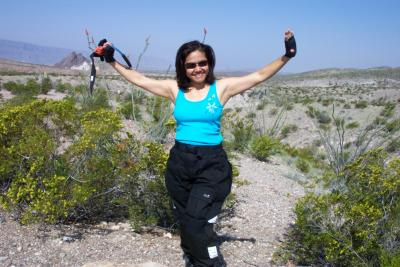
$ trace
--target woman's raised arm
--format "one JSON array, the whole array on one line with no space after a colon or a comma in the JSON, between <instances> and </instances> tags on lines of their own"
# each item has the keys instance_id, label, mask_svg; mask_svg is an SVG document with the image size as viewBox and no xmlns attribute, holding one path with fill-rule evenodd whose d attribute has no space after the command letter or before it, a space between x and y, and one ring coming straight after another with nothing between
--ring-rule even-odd
<instances>
[{"instance_id":1,"label":"woman's raised arm","mask_svg":"<svg viewBox=\"0 0 400 267\"><path fill-rule=\"evenodd\" d=\"M178 88L176 80L158 80L147 77L135 70L127 69L122 65L114 59L114 49L110 44L112 43L105 43L104 46L104 59L122 76L127 80L132 83L141 88L155 95L164 97L170 99L174 104L176 95Z\"/></svg>"},{"instance_id":2,"label":"woman's raised arm","mask_svg":"<svg viewBox=\"0 0 400 267\"><path fill-rule=\"evenodd\" d=\"M296 52L296 44L293 33L289 29L285 34L285 43L286 53L269 64L265 66L257 71L247 75L240 77L235 77L225 78L218 81L218 88L220 91L220 100L223 105L232 97L245 91L266 80L270 78L278 72L291 58L295 56Z\"/></svg>"}]
</instances>

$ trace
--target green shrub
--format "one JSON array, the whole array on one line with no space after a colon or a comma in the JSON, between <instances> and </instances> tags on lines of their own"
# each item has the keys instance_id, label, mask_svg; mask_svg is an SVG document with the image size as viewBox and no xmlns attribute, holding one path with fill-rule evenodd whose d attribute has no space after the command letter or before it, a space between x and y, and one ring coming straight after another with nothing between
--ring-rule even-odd
<instances>
[{"instance_id":1,"label":"green shrub","mask_svg":"<svg viewBox=\"0 0 400 267\"><path fill-rule=\"evenodd\" d=\"M359 100L361 101L357 101L355 104L355 108L359 109L363 109L367 107L368 107L368 101L364 100Z\"/></svg>"},{"instance_id":2,"label":"green shrub","mask_svg":"<svg viewBox=\"0 0 400 267\"><path fill-rule=\"evenodd\" d=\"M256 109L259 110L263 110L268 103L268 101L265 100L261 101L258 105L257 103Z\"/></svg>"},{"instance_id":3,"label":"green shrub","mask_svg":"<svg viewBox=\"0 0 400 267\"><path fill-rule=\"evenodd\" d=\"M309 173L310 169L310 166L307 161L302 158L299 158L296 162L296 168L300 170L301 172L305 173Z\"/></svg>"},{"instance_id":4,"label":"green shrub","mask_svg":"<svg viewBox=\"0 0 400 267\"><path fill-rule=\"evenodd\" d=\"M343 106L344 109L351 109L351 105L347 103L346 102Z\"/></svg>"},{"instance_id":5,"label":"green shrub","mask_svg":"<svg viewBox=\"0 0 400 267\"><path fill-rule=\"evenodd\" d=\"M326 124L330 123L332 119L326 111L320 111L317 109L311 106L308 106L308 111L307 109L306 114L311 118L316 118L318 122L322 124Z\"/></svg>"},{"instance_id":6,"label":"green shrub","mask_svg":"<svg viewBox=\"0 0 400 267\"><path fill-rule=\"evenodd\" d=\"M294 106L292 103L286 103L284 106L285 110L289 110L287 111L292 110L293 110Z\"/></svg>"},{"instance_id":7,"label":"green shrub","mask_svg":"<svg viewBox=\"0 0 400 267\"><path fill-rule=\"evenodd\" d=\"M0 109L0 206L14 212L19 220L23 223L42 221L46 222L89 221L109 220L113 218L130 218L137 229L144 225L149 226L160 225L168 228L173 224L169 199L165 189L163 173L165 169L167 156L160 144L152 143L142 143L129 136L125 140L120 137L121 122L117 114L102 108L93 111L85 112L77 108L72 99L61 101L35 101L18 106L5 106ZM62 139L70 140L71 145L65 146Z\"/></svg>"},{"instance_id":8,"label":"green shrub","mask_svg":"<svg viewBox=\"0 0 400 267\"><path fill-rule=\"evenodd\" d=\"M352 123L348 123L346 126L347 129L354 129L359 127L360 126L358 122L350 122Z\"/></svg>"},{"instance_id":9,"label":"green shrub","mask_svg":"<svg viewBox=\"0 0 400 267\"><path fill-rule=\"evenodd\" d=\"M323 107L324 106L328 106L332 104L333 103L333 99L329 98L330 99L323 99L322 102Z\"/></svg>"},{"instance_id":10,"label":"green shrub","mask_svg":"<svg viewBox=\"0 0 400 267\"><path fill-rule=\"evenodd\" d=\"M312 103L315 101L313 99L308 96L307 96L302 100L302 104L305 105L307 105Z\"/></svg>"},{"instance_id":11,"label":"green shrub","mask_svg":"<svg viewBox=\"0 0 400 267\"><path fill-rule=\"evenodd\" d=\"M108 94L107 89L100 87L101 88L96 88L91 96L89 95L84 97L81 106L82 104L82 109L85 111L89 111L101 109L110 109L111 107L108 100ZM78 90L86 90L86 86L85 88L81 88Z\"/></svg>"},{"instance_id":12,"label":"green shrub","mask_svg":"<svg viewBox=\"0 0 400 267\"><path fill-rule=\"evenodd\" d=\"M51 78L46 77L42 79L41 84L41 91L39 91L43 94L47 94L52 88L52 83L50 79Z\"/></svg>"},{"instance_id":13,"label":"green shrub","mask_svg":"<svg viewBox=\"0 0 400 267\"><path fill-rule=\"evenodd\" d=\"M13 94L18 95L36 95L40 93L41 91L41 85L39 85L35 79L29 79L24 86L24 84L23 84L12 82L8 82L4 84L4 88L12 92Z\"/></svg>"},{"instance_id":14,"label":"green shrub","mask_svg":"<svg viewBox=\"0 0 400 267\"><path fill-rule=\"evenodd\" d=\"M275 114L276 116L279 110L278 109L278 108L273 108L269 111L269 115L274 116Z\"/></svg>"},{"instance_id":15,"label":"green shrub","mask_svg":"<svg viewBox=\"0 0 400 267\"><path fill-rule=\"evenodd\" d=\"M260 135L262 136L258 136L253 139L250 145L250 151L251 155L252 155L259 160L263 161L267 161L269 157L279 152L281 147L280 144L279 140L273 138L267 135Z\"/></svg>"},{"instance_id":16,"label":"green shrub","mask_svg":"<svg viewBox=\"0 0 400 267\"><path fill-rule=\"evenodd\" d=\"M52 222L66 214L74 201L68 201L65 192L71 189L67 182L64 161L57 156L57 147L61 146L60 137L62 133L73 135L76 131L76 110L72 102L64 101L57 102L37 100L17 107L4 107L0 113L0 157L0 182L2 190L1 195L1 203L4 208L16 208L21 215L21 222L41 220Z\"/></svg>"},{"instance_id":17,"label":"green shrub","mask_svg":"<svg viewBox=\"0 0 400 267\"><path fill-rule=\"evenodd\" d=\"M398 131L399 129L400 131L400 118L396 119L395 119L389 122L387 122L385 126L388 132L390 133L394 133Z\"/></svg>"},{"instance_id":18,"label":"green shrub","mask_svg":"<svg viewBox=\"0 0 400 267\"><path fill-rule=\"evenodd\" d=\"M328 113L325 111L321 111L323 112L318 112L316 113L316 117L319 123L324 124L329 124L331 121L332 120Z\"/></svg>"},{"instance_id":19,"label":"green shrub","mask_svg":"<svg viewBox=\"0 0 400 267\"><path fill-rule=\"evenodd\" d=\"M400 141L397 137L396 139L393 139L387 144L386 149L387 152L392 153L400 151Z\"/></svg>"},{"instance_id":20,"label":"green shrub","mask_svg":"<svg viewBox=\"0 0 400 267\"><path fill-rule=\"evenodd\" d=\"M247 114L246 117L247 118L252 119L256 117L256 113L252 112L251 112Z\"/></svg>"},{"instance_id":21,"label":"green shrub","mask_svg":"<svg viewBox=\"0 0 400 267\"><path fill-rule=\"evenodd\" d=\"M237 118L235 121L231 121L231 128L234 139L232 143L232 149L243 152L247 147L254 133L253 124L253 122L249 120Z\"/></svg>"},{"instance_id":22,"label":"green shrub","mask_svg":"<svg viewBox=\"0 0 400 267\"><path fill-rule=\"evenodd\" d=\"M60 81L58 81L55 89L56 89L57 92L65 93L66 92L71 91L73 90L73 86L69 83L63 83Z\"/></svg>"},{"instance_id":23,"label":"green shrub","mask_svg":"<svg viewBox=\"0 0 400 267\"><path fill-rule=\"evenodd\" d=\"M164 174L168 157L168 155L164 150L163 146L156 143L150 142L145 144L146 151L140 161L141 171L139 176L133 180L125 178L130 186L134 185L130 191L132 191L129 197L129 217L135 230L139 230L144 226L151 226L160 225L164 227L170 227L174 222L170 199L164 183ZM138 186L143 190L138 191Z\"/></svg>"},{"instance_id":24,"label":"green shrub","mask_svg":"<svg viewBox=\"0 0 400 267\"><path fill-rule=\"evenodd\" d=\"M311 118L315 118L316 110L313 106L307 106L308 110L307 108L306 114Z\"/></svg>"},{"instance_id":25,"label":"green shrub","mask_svg":"<svg viewBox=\"0 0 400 267\"><path fill-rule=\"evenodd\" d=\"M124 101L121 106L120 111L124 117L124 118L129 119L133 119L140 120L142 117L140 109L138 105L136 104L133 105L133 108L132 106L132 102L130 101ZM134 109L134 114L132 113L132 109Z\"/></svg>"},{"instance_id":26,"label":"green shrub","mask_svg":"<svg viewBox=\"0 0 400 267\"><path fill-rule=\"evenodd\" d=\"M296 132L298 128L296 125L292 124L287 124L289 125L285 125L281 130L281 134L283 138L287 137L289 134L290 133Z\"/></svg>"},{"instance_id":27,"label":"green shrub","mask_svg":"<svg viewBox=\"0 0 400 267\"><path fill-rule=\"evenodd\" d=\"M387 164L388 155L379 149L368 152L347 165L343 172L338 176L329 173L324 176L325 188L329 192L321 194L309 193L297 202L295 209L296 221L289 231L282 247L274 256L275 261L290 260L297 265L338 266L396 266L399 261L399 252L398 241L400 237L400 183L399 175L400 171L400 158L394 158Z\"/></svg>"},{"instance_id":28,"label":"green shrub","mask_svg":"<svg viewBox=\"0 0 400 267\"><path fill-rule=\"evenodd\" d=\"M385 104L384 108L381 112L380 115L386 117L390 117L394 115L394 111L395 111L396 104L392 102L389 102Z\"/></svg>"},{"instance_id":29,"label":"green shrub","mask_svg":"<svg viewBox=\"0 0 400 267\"><path fill-rule=\"evenodd\" d=\"M149 98L146 105L146 109L149 114L150 112L150 114L155 122L158 122L161 118L164 111L163 108L165 106L165 102L164 98L158 96L154 96L150 98Z\"/></svg>"},{"instance_id":30,"label":"green shrub","mask_svg":"<svg viewBox=\"0 0 400 267\"><path fill-rule=\"evenodd\" d=\"M387 124L387 119L386 119L382 117L379 116L375 118L372 124L372 125L376 126L383 125Z\"/></svg>"}]
</instances>

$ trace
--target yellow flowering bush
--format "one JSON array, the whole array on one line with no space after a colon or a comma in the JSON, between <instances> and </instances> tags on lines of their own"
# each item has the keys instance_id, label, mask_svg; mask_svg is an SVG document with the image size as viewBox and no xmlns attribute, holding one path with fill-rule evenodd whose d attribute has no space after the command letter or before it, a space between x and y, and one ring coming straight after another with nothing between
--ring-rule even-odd
<instances>
[{"instance_id":1,"label":"yellow flowering bush","mask_svg":"<svg viewBox=\"0 0 400 267\"><path fill-rule=\"evenodd\" d=\"M400 258L400 158L396 157L390 160L385 152L381 149L375 149L361 156L346 166L344 170L338 177L332 174L327 174L325 178L325 185L329 192L324 194L309 193L296 204L295 212L297 217L295 223L290 230L282 247L275 255L276 261L284 261L291 260L300 265L343 266L399 266ZM332 184L340 182L341 186L332 187Z\"/></svg>"},{"instance_id":2,"label":"yellow flowering bush","mask_svg":"<svg viewBox=\"0 0 400 267\"><path fill-rule=\"evenodd\" d=\"M121 137L121 121L117 113L98 107L94 110L79 109L71 98L61 101L35 100L15 106L9 105L0 107L0 206L13 212L22 223L42 221L51 223L69 221L94 221L116 218L130 218L137 229L146 225L160 225L167 227L173 223L168 195L164 183L164 173L167 157L162 145L155 143L143 143L136 140L130 135L126 138Z\"/></svg>"}]
</instances>

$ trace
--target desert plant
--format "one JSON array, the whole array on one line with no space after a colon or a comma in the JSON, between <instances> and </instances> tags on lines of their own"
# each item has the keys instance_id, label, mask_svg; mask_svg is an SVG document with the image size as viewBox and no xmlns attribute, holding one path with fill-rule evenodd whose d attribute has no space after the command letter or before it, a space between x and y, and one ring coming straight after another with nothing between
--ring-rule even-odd
<instances>
[{"instance_id":1,"label":"desert plant","mask_svg":"<svg viewBox=\"0 0 400 267\"><path fill-rule=\"evenodd\" d=\"M347 128L345 129L354 129L359 127L360 126L358 122L355 121L355 122L348 123L345 127Z\"/></svg>"},{"instance_id":2,"label":"desert plant","mask_svg":"<svg viewBox=\"0 0 400 267\"><path fill-rule=\"evenodd\" d=\"M397 266L392 264L399 263L400 222L398 219L400 215L400 181L398 177L400 170L400 158L395 158L387 163L387 155L380 149L370 151L356 159L346 166L339 176L333 173L325 175L324 180L328 192L322 194L310 193L298 201L295 209L296 221L289 231L282 247L273 257L278 261L285 261L290 260L299 265L344 266ZM346 189L339 191L332 188L332 183L339 179L343 181Z\"/></svg>"},{"instance_id":3,"label":"desert plant","mask_svg":"<svg viewBox=\"0 0 400 267\"><path fill-rule=\"evenodd\" d=\"M43 94L47 94L52 88L52 83L50 78L46 77L44 77L41 82L41 93Z\"/></svg>"},{"instance_id":4,"label":"desert plant","mask_svg":"<svg viewBox=\"0 0 400 267\"><path fill-rule=\"evenodd\" d=\"M351 108L350 104L346 103L343 105L344 110L345 109L351 109Z\"/></svg>"},{"instance_id":5,"label":"desert plant","mask_svg":"<svg viewBox=\"0 0 400 267\"><path fill-rule=\"evenodd\" d=\"M296 125L292 124L288 124L284 126L281 131L281 135L284 139L286 137L291 133L296 132L298 128Z\"/></svg>"},{"instance_id":6,"label":"desert plant","mask_svg":"<svg viewBox=\"0 0 400 267\"><path fill-rule=\"evenodd\" d=\"M387 102L384 106L383 110L381 111L380 115L386 117L386 118L390 117L394 115L394 111L395 111L396 104L392 102Z\"/></svg>"},{"instance_id":7,"label":"desert plant","mask_svg":"<svg viewBox=\"0 0 400 267\"><path fill-rule=\"evenodd\" d=\"M259 160L263 161L267 161L269 157L279 152L281 147L280 145L280 141L267 135L260 135L262 136L258 136L253 139L250 145L250 151L251 155L252 155Z\"/></svg>"},{"instance_id":8,"label":"desert plant","mask_svg":"<svg viewBox=\"0 0 400 267\"><path fill-rule=\"evenodd\" d=\"M142 118L141 111L138 105L136 105L132 106L132 102L130 101L126 101L121 104L120 111L124 117L124 118L129 119L137 118L135 119L139 120ZM134 108L134 111L131 109ZM134 118L133 116L134 113Z\"/></svg>"},{"instance_id":9,"label":"desert plant","mask_svg":"<svg viewBox=\"0 0 400 267\"><path fill-rule=\"evenodd\" d=\"M254 128L253 121L248 119L239 118L237 115L236 117L230 120L229 120L228 124L230 125L231 132L233 136L233 140L230 145L227 145L234 150L242 152L246 149L251 139L254 134Z\"/></svg>"},{"instance_id":10,"label":"desert plant","mask_svg":"<svg viewBox=\"0 0 400 267\"><path fill-rule=\"evenodd\" d=\"M296 164L296 168L300 170L300 171L304 173L308 173L310 170L310 166L307 161L302 158L298 158L300 159L297 159Z\"/></svg>"},{"instance_id":11,"label":"desert plant","mask_svg":"<svg viewBox=\"0 0 400 267\"><path fill-rule=\"evenodd\" d=\"M16 217L23 223L34 221L56 222L109 219L116 217L130 217L136 225L157 225L166 226L172 224L171 213L168 197L163 182L163 174L167 156L160 144L143 144L128 134L128 138L124 139L120 136L121 122L118 115L110 110L102 109L86 112L76 107L73 98L61 101L35 101L18 106L5 106L0 109L0 206L15 212ZM62 140L69 140L70 144L66 147Z\"/></svg>"},{"instance_id":12,"label":"desert plant","mask_svg":"<svg viewBox=\"0 0 400 267\"><path fill-rule=\"evenodd\" d=\"M64 92L72 91L73 87L70 83L63 83L60 79L59 82L58 80L55 88L57 92L66 93Z\"/></svg>"},{"instance_id":13,"label":"desert plant","mask_svg":"<svg viewBox=\"0 0 400 267\"><path fill-rule=\"evenodd\" d=\"M368 107L368 101L364 100L359 100L361 101L357 101L355 104L355 108L359 109L363 109L367 107Z\"/></svg>"},{"instance_id":14,"label":"desert plant","mask_svg":"<svg viewBox=\"0 0 400 267\"><path fill-rule=\"evenodd\" d=\"M10 91L14 94L19 95L36 95L40 93L41 89L40 90L40 86L37 82L36 79L30 79L25 83L27 84L22 84L11 81L11 82L4 83L4 88Z\"/></svg>"},{"instance_id":15,"label":"desert plant","mask_svg":"<svg viewBox=\"0 0 400 267\"><path fill-rule=\"evenodd\" d=\"M335 114L335 109L333 104L331 117L334 123L333 130L317 130L320 136L330 165L333 171L337 174L339 174L347 162L351 161L367 151L380 146L386 142L387 138L381 137L384 133L385 129L385 125L378 126L368 125L364 127L357 132L355 141L353 142L354 146L350 147L346 147L347 140L345 122L345 118L338 118ZM381 138L378 139L379 135Z\"/></svg>"}]
</instances>

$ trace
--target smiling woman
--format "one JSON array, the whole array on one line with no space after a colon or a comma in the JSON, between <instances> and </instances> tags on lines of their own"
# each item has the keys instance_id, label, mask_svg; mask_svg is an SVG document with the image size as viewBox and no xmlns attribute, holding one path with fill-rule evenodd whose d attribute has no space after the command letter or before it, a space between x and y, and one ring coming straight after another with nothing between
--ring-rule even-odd
<instances>
[{"instance_id":1,"label":"smiling woman","mask_svg":"<svg viewBox=\"0 0 400 267\"><path fill-rule=\"evenodd\" d=\"M176 72L176 80L157 80L149 78L134 70L128 70L114 59L114 50L111 43L104 43L104 58L109 63L123 76L129 81L153 94L170 99L174 106L173 114L177 122L175 144L170 152L165 177L165 184L172 200L174 215L180 227L181 241L181 246L186 267L224 267L226 263L219 251L217 236L213 229L216 222L224 201L230 192L232 183L232 167L222 146L223 139L220 126L222 111L227 101L232 97L243 92L268 79L281 69L296 53L296 44L293 34L290 30L285 33L285 54L256 72L240 77L233 77L216 80L214 73L215 61L214 51L210 46L197 41L192 41L184 44L178 49L175 62Z\"/></svg>"}]
</instances>

